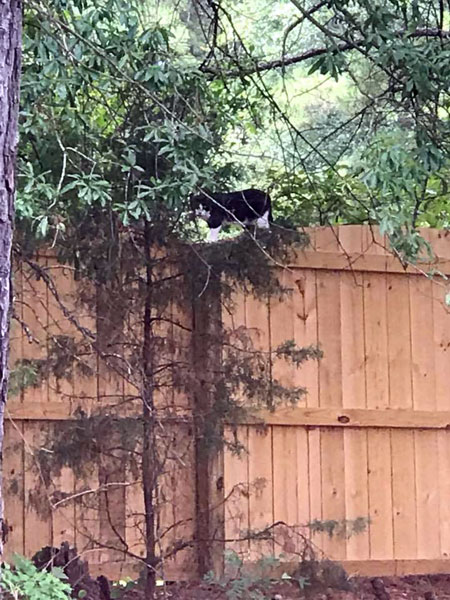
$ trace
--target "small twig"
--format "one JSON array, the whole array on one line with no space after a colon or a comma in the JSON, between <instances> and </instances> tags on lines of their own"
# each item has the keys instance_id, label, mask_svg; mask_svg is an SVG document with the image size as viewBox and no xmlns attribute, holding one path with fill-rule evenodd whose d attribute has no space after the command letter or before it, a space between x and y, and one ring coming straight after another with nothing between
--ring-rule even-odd
<instances>
[{"instance_id":1,"label":"small twig","mask_svg":"<svg viewBox=\"0 0 450 600\"><path fill-rule=\"evenodd\" d=\"M33 342L39 345L40 343L38 339L34 337L30 329L26 323L21 319L13 309L12 318L13 319L19 323L21 327L29 342L29 343L33 343Z\"/></svg>"}]
</instances>

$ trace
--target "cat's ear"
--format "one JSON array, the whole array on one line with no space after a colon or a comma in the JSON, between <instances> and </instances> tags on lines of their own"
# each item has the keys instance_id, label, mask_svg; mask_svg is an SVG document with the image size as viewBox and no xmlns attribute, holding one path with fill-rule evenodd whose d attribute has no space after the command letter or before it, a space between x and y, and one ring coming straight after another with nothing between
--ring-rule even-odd
<instances>
[{"instance_id":1,"label":"cat's ear","mask_svg":"<svg viewBox=\"0 0 450 600\"><path fill-rule=\"evenodd\" d=\"M194 194L195 193L191 193L188 198L188 205L190 206L191 210L195 210L199 205L200 204L199 200L199 196Z\"/></svg>"}]
</instances>

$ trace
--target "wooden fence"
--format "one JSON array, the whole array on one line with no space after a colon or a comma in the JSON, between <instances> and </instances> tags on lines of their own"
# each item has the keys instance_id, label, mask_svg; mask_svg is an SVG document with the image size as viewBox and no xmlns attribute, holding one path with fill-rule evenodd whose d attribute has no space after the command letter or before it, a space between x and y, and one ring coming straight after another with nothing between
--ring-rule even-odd
<instances>
[{"instance_id":1,"label":"wooden fence","mask_svg":"<svg viewBox=\"0 0 450 600\"><path fill-rule=\"evenodd\" d=\"M371 519L363 531L350 537L301 530L330 557L342 561L351 572L374 575L450 571L450 313L445 301L448 288L445 276L450 274L450 234L429 230L424 232L436 252L436 260L406 269L386 250L382 237L368 226L310 230L311 247L297 255L279 275L292 293L281 302L272 298L264 302L245 295L236 298L234 315L223 316L227 326L250 328L255 346L267 350L290 338L300 345L320 344L324 355L319 362L309 361L298 370L276 360L273 373L284 383L307 387L307 396L294 408L284 407L263 415L266 427L251 421L229 429L249 450L240 457L227 452L214 459L209 485L210 503L226 546L251 561L266 553L294 555L300 541L291 534L276 542L243 540L243 532L262 529L277 521L299 526L315 521ZM67 539L83 546L80 521L89 521L89 513L77 514L77 507L54 510L49 517L38 513L27 494L40 474L31 469L33 447L38 447L49 422L71 418L76 406L127 393L106 377L74 382L78 392L48 382L10 401L5 452L6 517L12 529L6 549L30 554L42 545ZM24 273L21 273L22 319L38 329L51 312L51 299L41 281L31 297L25 298ZM183 517L195 530L195 465L190 460L181 487L179 478L172 482L177 496L175 522ZM131 544L136 536L133 518L139 501L137 489L117 492L115 506ZM167 569L171 576L181 578L192 574L193 554L186 553ZM16 327L13 337L13 361L28 354L26 337ZM72 472L63 469L58 486L69 493L78 487ZM111 558L98 550L91 563L103 563ZM424 276L431 268L440 273L433 280ZM121 570L117 563L109 571L117 575ZM62 289L61 294L73 294L73 289Z\"/></svg>"}]
</instances>

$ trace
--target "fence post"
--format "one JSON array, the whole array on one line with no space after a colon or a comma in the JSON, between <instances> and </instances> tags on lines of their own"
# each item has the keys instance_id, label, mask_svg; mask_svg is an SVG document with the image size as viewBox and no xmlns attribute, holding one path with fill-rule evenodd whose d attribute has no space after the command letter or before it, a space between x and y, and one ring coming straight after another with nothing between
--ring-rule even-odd
<instances>
[{"instance_id":1,"label":"fence post","mask_svg":"<svg viewBox=\"0 0 450 600\"><path fill-rule=\"evenodd\" d=\"M221 339L222 327L220 287L217 282L211 282L200 298L195 299L193 305L193 322L192 351L193 367L196 381L193 406L195 429L196 510L195 534L199 575L203 576L209 571L221 572L223 568L224 526L223 485L223 450L214 443L215 439L223 439L223 425L215 423L214 408L214 371L221 366Z\"/></svg>"}]
</instances>

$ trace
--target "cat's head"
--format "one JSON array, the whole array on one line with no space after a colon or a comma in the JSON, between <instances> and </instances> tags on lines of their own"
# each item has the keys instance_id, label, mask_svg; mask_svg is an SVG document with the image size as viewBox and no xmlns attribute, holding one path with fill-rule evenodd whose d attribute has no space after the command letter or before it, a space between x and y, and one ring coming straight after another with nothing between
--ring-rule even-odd
<instances>
[{"instance_id":1,"label":"cat's head","mask_svg":"<svg viewBox=\"0 0 450 600\"><path fill-rule=\"evenodd\" d=\"M196 216L201 218L205 220L208 220L211 214L213 202L207 193L202 193L190 196L190 203L191 209Z\"/></svg>"}]
</instances>

